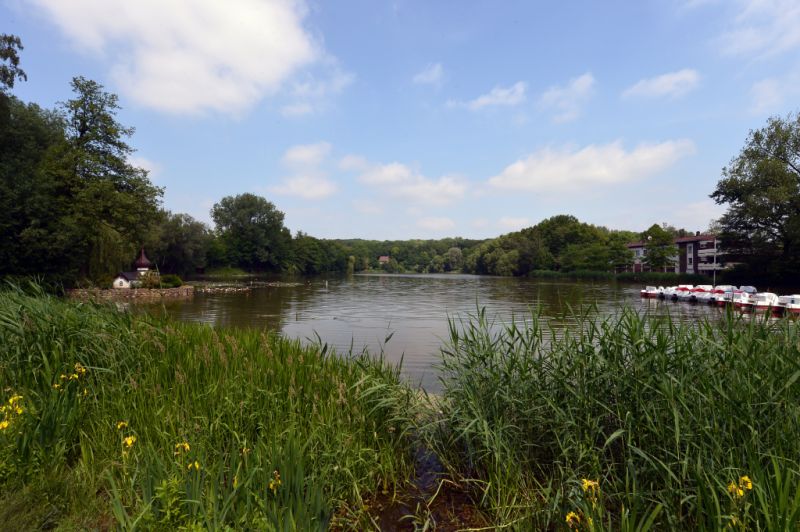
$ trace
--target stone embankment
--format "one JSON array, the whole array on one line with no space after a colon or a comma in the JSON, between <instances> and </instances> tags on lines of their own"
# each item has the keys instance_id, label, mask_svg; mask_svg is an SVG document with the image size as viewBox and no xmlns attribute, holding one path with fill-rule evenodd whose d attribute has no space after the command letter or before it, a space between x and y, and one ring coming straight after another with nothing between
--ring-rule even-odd
<instances>
[{"instance_id":1,"label":"stone embankment","mask_svg":"<svg viewBox=\"0 0 800 532\"><path fill-rule=\"evenodd\" d=\"M69 298L76 299L83 301L136 302L156 302L167 300L188 299L193 297L195 287L188 285L175 288L149 289L142 288L132 289L75 289L66 291Z\"/></svg>"}]
</instances>

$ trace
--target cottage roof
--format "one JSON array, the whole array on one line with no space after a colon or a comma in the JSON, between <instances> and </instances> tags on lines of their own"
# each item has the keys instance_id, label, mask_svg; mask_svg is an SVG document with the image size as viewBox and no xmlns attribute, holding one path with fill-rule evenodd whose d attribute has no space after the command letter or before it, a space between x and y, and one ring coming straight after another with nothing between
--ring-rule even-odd
<instances>
[{"instance_id":1,"label":"cottage roof","mask_svg":"<svg viewBox=\"0 0 800 532\"><path fill-rule=\"evenodd\" d=\"M146 256L143 247L141 247L140 255L134 264L137 269L143 269L147 268L149 269L152 264Z\"/></svg>"},{"instance_id":2,"label":"cottage roof","mask_svg":"<svg viewBox=\"0 0 800 532\"><path fill-rule=\"evenodd\" d=\"M138 272L120 272L117 277L119 278L119 277L123 278L128 281L133 281L138 280L139 276Z\"/></svg>"},{"instance_id":3,"label":"cottage roof","mask_svg":"<svg viewBox=\"0 0 800 532\"><path fill-rule=\"evenodd\" d=\"M677 243L685 243L716 239L716 235L710 234L701 234L697 235L693 235L684 237L676 238L675 241Z\"/></svg>"}]
</instances>

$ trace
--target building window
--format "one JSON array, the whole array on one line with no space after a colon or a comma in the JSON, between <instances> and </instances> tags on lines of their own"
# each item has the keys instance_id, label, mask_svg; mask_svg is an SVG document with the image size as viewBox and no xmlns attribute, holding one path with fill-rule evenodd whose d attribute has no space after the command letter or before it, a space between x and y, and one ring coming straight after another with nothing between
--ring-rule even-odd
<instances>
[{"instance_id":1,"label":"building window","mask_svg":"<svg viewBox=\"0 0 800 532\"><path fill-rule=\"evenodd\" d=\"M689 262L687 262L689 266L693 265L693 259L692 257L688 257L687 260Z\"/></svg>"}]
</instances>

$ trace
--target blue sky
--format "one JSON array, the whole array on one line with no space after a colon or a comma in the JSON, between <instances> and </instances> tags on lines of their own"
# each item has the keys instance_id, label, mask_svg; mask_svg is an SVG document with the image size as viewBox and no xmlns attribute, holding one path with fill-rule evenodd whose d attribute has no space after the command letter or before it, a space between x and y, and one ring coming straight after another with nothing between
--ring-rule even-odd
<instances>
[{"instance_id":1,"label":"blue sky","mask_svg":"<svg viewBox=\"0 0 800 532\"><path fill-rule=\"evenodd\" d=\"M446 1L158 0L0 0L0 32L18 34L23 41L22 65L30 79L14 88L16 96L48 107L70 97L69 80L77 74L92 78L120 96L122 123L136 127L134 162L150 170L152 181L165 188L164 207L210 222L209 209L222 197L250 191L265 196L285 213L288 228L324 238L397 238L490 237L525 227L561 212L610 228L639 230L661 222L700 231L725 210L709 199L723 167L741 150L749 130L761 127L769 116L798 111L800 87L800 4L797 0L503 1Z\"/></svg>"}]
</instances>

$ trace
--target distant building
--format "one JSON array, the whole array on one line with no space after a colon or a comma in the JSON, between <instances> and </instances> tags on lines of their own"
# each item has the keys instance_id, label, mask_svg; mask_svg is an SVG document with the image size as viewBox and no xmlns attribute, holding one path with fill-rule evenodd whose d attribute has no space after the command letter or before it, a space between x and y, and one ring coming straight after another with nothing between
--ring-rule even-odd
<instances>
[{"instance_id":1,"label":"distant building","mask_svg":"<svg viewBox=\"0 0 800 532\"><path fill-rule=\"evenodd\" d=\"M721 250L720 242L715 235L695 233L695 235L675 238L674 242L676 254L673 258L674 267L664 271L673 271L677 273L696 273L711 276L715 270L720 271L726 267ZM646 264L646 242L633 242L626 245L634 254L634 259L630 271L638 272L651 271L650 267Z\"/></svg>"},{"instance_id":2,"label":"distant building","mask_svg":"<svg viewBox=\"0 0 800 532\"><path fill-rule=\"evenodd\" d=\"M152 264L146 256L143 247L140 249L140 255L134 263L136 271L120 272L113 282L112 286L115 288L124 289L133 288L140 285L143 277L149 274Z\"/></svg>"},{"instance_id":3,"label":"distant building","mask_svg":"<svg viewBox=\"0 0 800 532\"><path fill-rule=\"evenodd\" d=\"M378 259L379 264L383 265L384 264L388 264L390 261L390 257L385 255L383 256L379 256Z\"/></svg>"},{"instance_id":4,"label":"distant building","mask_svg":"<svg viewBox=\"0 0 800 532\"><path fill-rule=\"evenodd\" d=\"M676 271L683 273L697 273L707 275L712 275L715 270L718 271L724 269L725 265L720 249L720 242L715 235L705 234L700 234L699 232L692 236L678 238L674 241L678 247L679 253L679 261Z\"/></svg>"}]
</instances>

